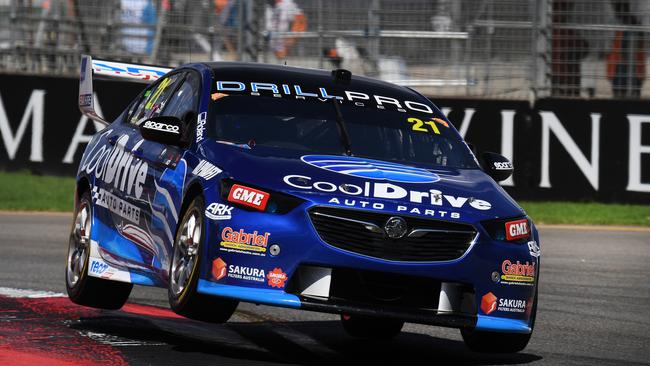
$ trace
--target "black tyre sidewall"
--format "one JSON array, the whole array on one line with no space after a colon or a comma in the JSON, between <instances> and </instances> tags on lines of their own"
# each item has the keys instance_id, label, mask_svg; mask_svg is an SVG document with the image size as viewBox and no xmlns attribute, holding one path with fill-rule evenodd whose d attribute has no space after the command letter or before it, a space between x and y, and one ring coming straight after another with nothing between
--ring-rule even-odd
<instances>
[{"instance_id":1,"label":"black tyre sidewall","mask_svg":"<svg viewBox=\"0 0 650 366\"><path fill-rule=\"evenodd\" d=\"M69 264L68 261L68 256L66 256L66 275L65 279L68 296L74 301L82 296L83 290L86 286L88 279L88 269L90 257L90 243L88 243L88 249L86 252L86 257L84 267L81 272L80 278L74 286L70 286L67 276L67 272ZM70 231L68 247L68 255L72 245L74 245L74 234L76 218L83 201L87 202L90 208L91 220L94 213L91 199L89 191L85 189L78 201L73 214L73 219ZM92 231L92 224L91 229Z\"/></svg>"}]
</instances>

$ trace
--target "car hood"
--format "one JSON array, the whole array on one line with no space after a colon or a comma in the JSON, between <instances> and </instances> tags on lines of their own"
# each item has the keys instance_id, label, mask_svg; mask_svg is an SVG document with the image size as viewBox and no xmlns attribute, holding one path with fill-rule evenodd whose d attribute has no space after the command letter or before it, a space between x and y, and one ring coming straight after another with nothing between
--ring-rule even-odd
<instances>
[{"instance_id":1,"label":"car hood","mask_svg":"<svg viewBox=\"0 0 650 366\"><path fill-rule=\"evenodd\" d=\"M338 155L309 154L303 151L257 146L253 148L246 146L207 140L201 144L200 149L205 158L223 170L223 177L229 177L242 183L272 191L284 192L299 197L316 205L330 205L350 208L375 210L393 214L420 216L457 221L474 222L489 219L521 216L526 213L517 204L494 180L478 169L432 169L416 164L407 164Z\"/></svg>"}]
</instances>

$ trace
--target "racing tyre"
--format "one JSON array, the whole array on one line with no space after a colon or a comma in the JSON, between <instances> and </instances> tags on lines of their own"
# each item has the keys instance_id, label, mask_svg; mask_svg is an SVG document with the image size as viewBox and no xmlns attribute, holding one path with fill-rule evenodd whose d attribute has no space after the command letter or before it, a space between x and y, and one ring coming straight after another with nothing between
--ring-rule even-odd
<instances>
[{"instance_id":1,"label":"racing tyre","mask_svg":"<svg viewBox=\"0 0 650 366\"><path fill-rule=\"evenodd\" d=\"M193 199L184 212L176 233L172 259L170 265L168 287L168 294L170 306L174 312L185 317L197 320L214 323L222 323L227 321L235 311L239 301L200 294L196 291L200 272L205 233L204 218L203 214L205 210L203 197L198 196Z\"/></svg>"},{"instance_id":2,"label":"racing tyre","mask_svg":"<svg viewBox=\"0 0 650 366\"><path fill-rule=\"evenodd\" d=\"M400 333L405 322L392 319L384 319L354 315L349 315L343 314L341 316L341 320L344 330L350 335L354 337L368 339L392 339Z\"/></svg>"},{"instance_id":3,"label":"racing tyre","mask_svg":"<svg viewBox=\"0 0 650 366\"><path fill-rule=\"evenodd\" d=\"M91 198L88 190L84 190L75 208L74 221L70 233L68 254L66 264L66 287L69 298L76 304L105 309L120 309L128 299L133 285L128 283L112 281L88 276L88 271L90 252L90 240L93 220Z\"/></svg>"},{"instance_id":4,"label":"racing tyre","mask_svg":"<svg viewBox=\"0 0 650 366\"><path fill-rule=\"evenodd\" d=\"M476 352L489 353L514 353L523 350L527 345L531 337L535 322L537 306L537 288L535 291L535 297L531 314L531 333L527 334L478 331L473 329L461 329L461 335L467 347Z\"/></svg>"}]
</instances>

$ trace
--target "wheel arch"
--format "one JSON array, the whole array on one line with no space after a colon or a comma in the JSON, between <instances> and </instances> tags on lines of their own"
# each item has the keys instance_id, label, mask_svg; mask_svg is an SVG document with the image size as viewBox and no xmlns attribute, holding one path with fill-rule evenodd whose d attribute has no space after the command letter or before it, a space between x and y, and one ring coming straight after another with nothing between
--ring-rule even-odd
<instances>
[{"instance_id":1,"label":"wheel arch","mask_svg":"<svg viewBox=\"0 0 650 366\"><path fill-rule=\"evenodd\" d=\"M179 214L179 221L182 216L189 205L194 198L201 195L205 197L204 193L204 189L200 182L196 179L189 184L183 196L182 201L181 208Z\"/></svg>"}]
</instances>

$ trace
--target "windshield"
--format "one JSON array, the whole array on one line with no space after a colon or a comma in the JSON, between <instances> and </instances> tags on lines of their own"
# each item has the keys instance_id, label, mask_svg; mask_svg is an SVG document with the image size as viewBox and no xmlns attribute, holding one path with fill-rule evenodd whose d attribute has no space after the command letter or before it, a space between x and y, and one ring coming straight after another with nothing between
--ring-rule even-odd
<instances>
[{"instance_id":1,"label":"windshield","mask_svg":"<svg viewBox=\"0 0 650 366\"><path fill-rule=\"evenodd\" d=\"M337 121L336 110L332 102L328 102L258 96L220 94L217 100L212 102L211 117L207 124L207 136L217 140L243 144L296 149L311 153L342 155L346 152ZM476 168L476 163L467 146L446 122L424 113L403 112L364 107L344 103L339 105L345 126L348 132L352 155L375 159L402 162L413 162L437 166L457 168Z\"/></svg>"}]
</instances>

